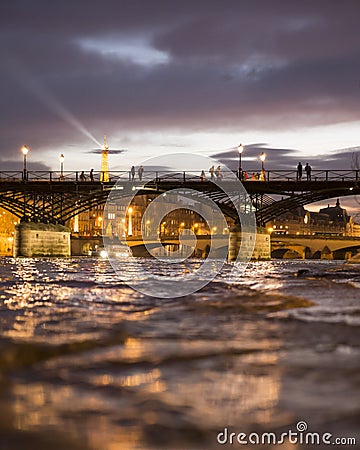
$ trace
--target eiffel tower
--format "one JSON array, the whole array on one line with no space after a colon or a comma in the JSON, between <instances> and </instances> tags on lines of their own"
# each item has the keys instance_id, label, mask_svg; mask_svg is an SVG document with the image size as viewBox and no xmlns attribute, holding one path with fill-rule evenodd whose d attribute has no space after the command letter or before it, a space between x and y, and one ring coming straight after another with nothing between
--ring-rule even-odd
<instances>
[{"instance_id":1,"label":"eiffel tower","mask_svg":"<svg viewBox=\"0 0 360 450\"><path fill-rule=\"evenodd\" d=\"M106 141L106 136L104 133L104 142L102 151L101 156L102 154L101 163L101 168L100 181L103 182L109 182L109 169L108 160L109 148Z\"/></svg>"}]
</instances>

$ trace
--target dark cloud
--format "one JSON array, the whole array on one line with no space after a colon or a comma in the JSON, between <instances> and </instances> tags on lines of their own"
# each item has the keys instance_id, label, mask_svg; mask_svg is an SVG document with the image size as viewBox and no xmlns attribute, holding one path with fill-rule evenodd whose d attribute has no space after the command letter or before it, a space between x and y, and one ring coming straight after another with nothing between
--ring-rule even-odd
<instances>
[{"instance_id":1,"label":"dark cloud","mask_svg":"<svg viewBox=\"0 0 360 450\"><path fill-rule=\"evenodd\" d=\"M245 146L242 156L242 163L243 169L251 172L260 170L261 166L259 156L263 151L266 155L265 165L267 170L275 171L280 170L295 171L299 161L304 165L308 162L314 170L330 170L334 169L339 170L359 170L360 176L360 147L356 147L348 149L338 150L329 153L326 157L314 154L310 156L299 155L296 149L292 149L272 148L265 144L253 144ZM233 170L237 170L239 161L239 157L237 148L231 149L211 156L216 159Z\"/></svg>"},{"instance_id":2,"label":"dark cloud","mask_svg":"<svg viewBox=\"0 0 360 450\"><path fill-rule=\"evenodd\" d=\"M172 127L182 130L267 130L339 123L358 119L360 94L360 33L357 21L360 13L360 3L356 1L258 1L171 1L93 1L59 2L14 0L0 5L0 99L2 107L0 111L1 153L7 158L24 142L31 142L34 149L46 146L54 148L60 144L81 141L85 130L76 129L76 119L93 133L101 136L105 123L107 131L162 130ZM274 157L273 162L282 165L284 153L267 149ZM162 55L163 60L156 61L156 54Z\"/></svg>"},{"instance_id":3,"label":"dark cloud","mask_svg":"<svg viewBox=\"0 0 360 450\"><path fill-rule=\"evenodd\" d=\"M0 160L0 170L8 173L1 176L5 178L11 175L12 172L21 172L23 169L23 162L18 160ZM40 161L33 161L28 163L26 168L30 171L49 171L52 169L48 165Z\"/></svg>"}]
</instances>

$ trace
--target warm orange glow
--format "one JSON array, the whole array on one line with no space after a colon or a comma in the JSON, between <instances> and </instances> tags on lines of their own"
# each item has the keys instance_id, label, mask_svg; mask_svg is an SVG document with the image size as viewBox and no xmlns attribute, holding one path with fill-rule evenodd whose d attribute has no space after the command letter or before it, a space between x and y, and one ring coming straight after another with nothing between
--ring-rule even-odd
<instances>
[{"instance_id":1,"label":"warm orange glow","mask_svg":"<svg viewBox=\"0 0 360 450\"><path fill-rule=\"evenodd\" d=\"M238 149L239 154L243 154L242 153L244 149L244 148L242 144L239 144Z\"/></svg>"},{"instance_id":2,"label":"warm orange glow","mask_svg":"<svg viewBox=\"0 0 360 450\"><path fill-rule=\"evenodd\" d=\"M266 155L263 151L260 155L260 159L263 163L264 162L266 158Z\"/></svg>"},{"instance_id":3,"label":"warm orange glow","mask_svg":"<svg viewBox=\"0 0 360 450\"><path fill-rule=\"evenodd\" d=\"M133 208L131 207L128 208L128 213L131 214L133 213Z\"/></svg>"},{"instance_id":4,"label":"warm orange glow","mask_svg":"<svg viewBox=\"0 0 360 450\"><path fill-rule=\"evenodd\" d=\"M21 149L22 152L25 157L28 153L29 151L29 149L25 144Z\"/></svg>"},{"instance_id":5,"label":"warm orange glow","mask_svg":"<svg viewBox=\"0 0 360 450\"><path fill-rule=\"evenodd\" d=\"M65 158L63 154L62 153L59 157L60 163L63 163Z\"/></svg>"}]
</instances>

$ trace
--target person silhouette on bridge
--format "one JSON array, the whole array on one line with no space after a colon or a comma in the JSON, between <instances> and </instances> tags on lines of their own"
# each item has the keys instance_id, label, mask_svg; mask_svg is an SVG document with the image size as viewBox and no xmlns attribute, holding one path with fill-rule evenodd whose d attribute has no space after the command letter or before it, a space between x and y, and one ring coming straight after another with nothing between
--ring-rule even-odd
<instances>
[{"instance_id":1,"label":"person silhouette on bridge","mask_svg":"<svg viewBox=\"0 0 360 450\"><path fill-rule=\"evenodd\" d=\"M131 173L131 180L134 181L135 177L135 168L136 167L132 166L130 171Z\"/></svg>"},{"instance_id":2,"label":"person silhouette on bridge","mask_svg":"<svg viewBox=\"0 0 360 450\"><path fill-rule=\"evenodd\" d=\"M138 176L140 181L142 181L142 178L144 170L142 165L140 165L138 169Z\"/></svg>"},{"instance_id":3,"label":"person silhouette on bridge","mask_svg":"<svg viewBox=\"0 0 360 450\"><path fill-rule=\"evenodd\" d=\"M215 170L214 165L210 167L209 171L212 181L215 177L214 176Z\"/></svg>"},{"instance_id":4,"label":"person silhouette on bridge","mask_svg":"<svg viewBox=\"0 0 360 450\"><path fill-rule=\"evenodd\" d=\"M297 181L301 181L302 177L303 166L302 166L301 162L299 162L297 168Z\"/></svg>"},{"instance_id":5,"label":"person silhouette on bridge","mask_svg":"<svg viewBox=\"0 0 360 450\"><path fill-rule=\"evenodd\" d=\"M220 165L216 168L215 172L217 180L221 181L222 177L221 171L221 167Z\"/></svg>"},{"instance_id":6,"label":"person silhouette on bridge","mask_svg":"<svg viewBox=\"0 0 360 450\"><path fill-rule=\"evenodd\" d=\"M86 178L83 170L80 175L80 181L86 181Z\"/></svg>"},{"instance_id":7,"label":"person silhouette on bridge","mask_svg":"<svg viewBox=\"0 0 360 450\"><path fill-rule=\"evenodd\" d=\"M305 170L307 177L307 181L311 181L311 170L312 170L310 165L308 164L310 163L306 163Z\"/></svg>"},{"instance_id":8,"label":"person silhouette on bridge","mask_svg":"<svg viewBox=\"0 0 360 450\"><path fill-rule=\"evenodd\" d=\"M201 176L201 181L204 182L206 178L205 173L205 172L203 169L200 176Z\"/></svg>"},{"instance_id":9,"label":"person silhouette on bridge","mask_svg":"<svg viewBox=\"0 0 360 450\"><path fill-rule=\"evenodd\" d=\"M90 181L92 181L93 183L94 179L94 175L93 174L94 170L93 167L90 171L89 177L90 175Z\"/></svg>"}]
</instances>

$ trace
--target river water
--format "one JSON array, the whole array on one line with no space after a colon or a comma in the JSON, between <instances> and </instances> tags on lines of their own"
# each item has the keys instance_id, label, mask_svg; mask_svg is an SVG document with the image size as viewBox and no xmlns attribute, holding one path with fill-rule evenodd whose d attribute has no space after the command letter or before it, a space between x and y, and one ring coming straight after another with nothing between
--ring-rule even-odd
<instances>
[{"instance_id":1,"label":"river water","mask_svg":"<svg viewBox=\"0 0 360 450\"><path fill-rule=\"evenodd\" d=\"M226 264L218 278L197 293L176 299L153 298L137 293L116 277L108 261L94 258L49 259L20 259L2 258L0 272L0 449L32 450L87 449L111 450L134 449L209 449L225 447L217 442L217 435L226 428L235 432L281 432L295 427L297 422L306 421L308 430L359 439L360 407L359 397L360 377L360 266L331 261L272 261L251 263L241 278L228 283L226 275L233 266ZM257 448L256 445L227 444L229 448ZM125 275L132 272L131 257L123 269ZM301 448L296 445L284 444L280 448ZM155 268L155 261L147 260L143 263ZM184 267L198 263L193 260L184 263Z\"/></svg>"}]
</instances>

